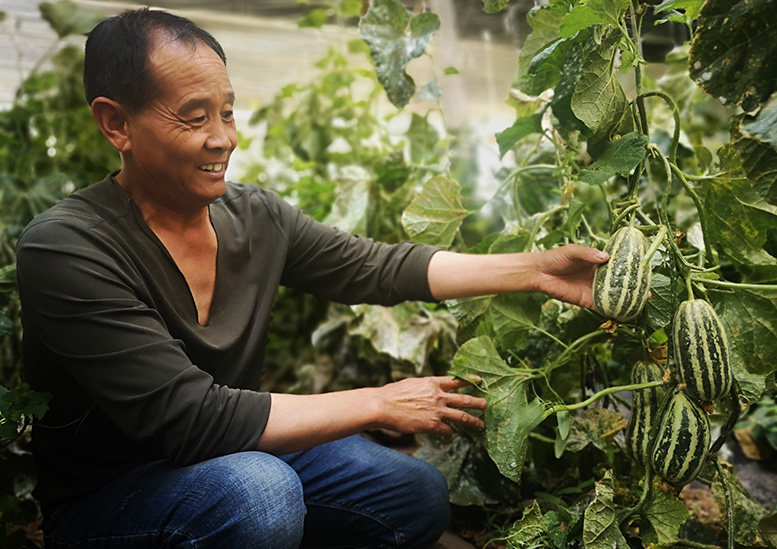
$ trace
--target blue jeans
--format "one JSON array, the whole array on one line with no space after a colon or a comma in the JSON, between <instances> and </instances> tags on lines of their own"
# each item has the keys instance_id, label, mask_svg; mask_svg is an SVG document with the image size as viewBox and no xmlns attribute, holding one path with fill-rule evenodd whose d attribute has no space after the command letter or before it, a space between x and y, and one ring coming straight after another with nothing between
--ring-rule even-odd
<instances>
[{"instance_id":1,"label":"blue jeans","mask_svg":"<svg viewBox=\"0 0 777 549\"><path fill-rule=\"evenodd\" d=\"M167 461L158 461L141 466L117 478L97 492L55 511L45 525L46 547L91 548L222 548L226 549L316 547L369 548L388 547L430 547L442 534L450 517L446 482L437 469L425 462L354 436L301 452L279 457L259 452L241 452L182 467Z\"/></svg>"}]
</instances>

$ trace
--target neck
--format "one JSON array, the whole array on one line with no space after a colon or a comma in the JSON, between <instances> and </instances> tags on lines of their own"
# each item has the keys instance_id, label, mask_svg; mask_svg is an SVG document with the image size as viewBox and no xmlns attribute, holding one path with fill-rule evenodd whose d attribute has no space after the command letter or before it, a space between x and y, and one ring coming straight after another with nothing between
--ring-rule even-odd
<instances>
[{"instance_id":1,"label":"neck","mask_svg":"<svg viewBox=\"0 0 777 549\"><path fill-rule=\"evenodd\" d=\"M200 205L188 208L181 204L176 204L176 208L172 208L160 201L148 196L138 186L132 185L126 171L123 169L116 175L115 179L133 201L142 218L154 232L176 233L181 234L203 229L207 229L211 227L208 205Z\"/></svg>"}]
</instances>

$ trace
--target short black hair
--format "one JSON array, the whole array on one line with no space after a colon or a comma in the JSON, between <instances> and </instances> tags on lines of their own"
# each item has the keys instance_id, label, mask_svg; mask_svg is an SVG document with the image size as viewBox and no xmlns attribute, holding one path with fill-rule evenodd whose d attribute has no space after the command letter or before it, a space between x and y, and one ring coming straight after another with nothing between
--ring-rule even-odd
<instances>
[{"instance_id":1,"label":"short black hair","mask_svg":"<svg viewBox=\"0 0 777 549\"><path fill-rule=\"evenodd\" d=\"M148 62L151 47L160 36L170 36L175 40L190 43L193 47L202 42L216 52L226 66L226 56L220 44L212 35L189 20L164 11L141 8L136 10L129 10L100 22L90 33L85 44L84 84L87 103L91 105L96 97L106 97L119 103L130 112L135 114L143 111L155 96L157 85Z\"/></svg>"}]
</instances>

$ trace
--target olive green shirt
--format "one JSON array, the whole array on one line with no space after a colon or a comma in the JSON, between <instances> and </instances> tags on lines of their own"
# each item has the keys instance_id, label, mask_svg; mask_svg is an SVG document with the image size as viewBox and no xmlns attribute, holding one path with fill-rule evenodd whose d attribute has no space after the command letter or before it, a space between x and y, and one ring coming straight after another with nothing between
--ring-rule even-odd
<instances>
[{"instance_id":1,"label":"olive green shirt","mask_svg":"<svg viewBox=\"0 0 777 549\"><path fill-rule=\"evenodd\" d=\"M270 395L259 391L274 294L281 284L339 302L391 305L404 300L432 300L427 279L427 265L436 248L410 243L387 245L341 232L312 220L271 192L254 185L228 184L225 195L211 204L208 211L218 239L217 276L208 327L199 326L196 307L186 281L166 249L141 218L133 202L112 176L70 197L32 221L20 238L16 254L24 331L25 376L34 389L54 394L47 415L33 427L33 448L39 475L35 495L48 507L97 489L116 475L144 461L167 458L183 465L230 453L254 449L266 424L271 404Z\"/></svg>"}]
</instances>

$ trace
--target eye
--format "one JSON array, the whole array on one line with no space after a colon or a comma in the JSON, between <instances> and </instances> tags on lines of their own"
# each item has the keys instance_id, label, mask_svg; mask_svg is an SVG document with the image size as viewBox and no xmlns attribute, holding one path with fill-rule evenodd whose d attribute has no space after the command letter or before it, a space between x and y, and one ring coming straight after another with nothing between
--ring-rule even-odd
<instances>
[{"instance_id":1,"label":"eye","mask_svg":"<svg viewBox=\"0 0 777 549\"><path fill-rule=\"evenodd\" d=\"M233 111L231 110L227 111L225 111L222 115L222 117L226 120L232 120L233 118Z\"/></svg>"},{"instance_id":2,"label":"eye","mask_svg":"<svg viewBox=\"0 0 777 549\"><path fill-rule=\"evenodd\" d=\"M201 116L190 119L188 122L192 125L196 125L195 126L204 124L205 120L205 116Z\"/></svg>"}]
</instances>

